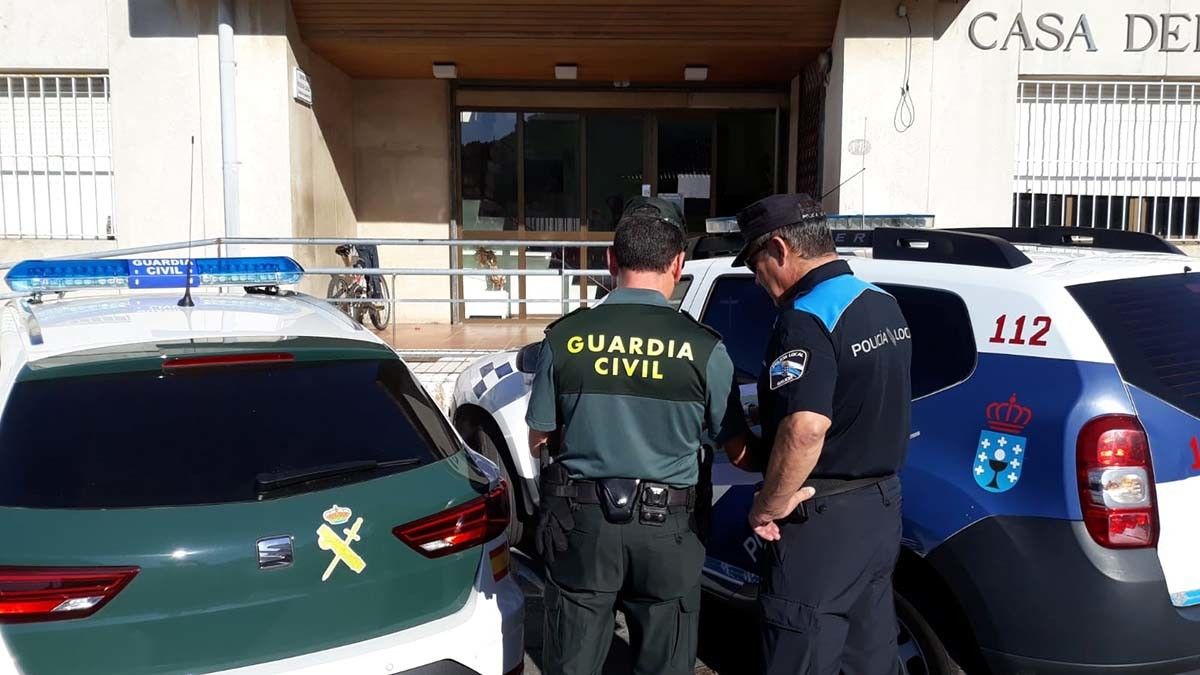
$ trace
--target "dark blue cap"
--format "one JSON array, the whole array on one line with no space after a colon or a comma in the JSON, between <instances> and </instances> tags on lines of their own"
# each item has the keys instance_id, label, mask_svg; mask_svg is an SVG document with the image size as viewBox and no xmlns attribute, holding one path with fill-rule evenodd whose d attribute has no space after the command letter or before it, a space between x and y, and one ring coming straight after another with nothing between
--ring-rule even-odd
<instances>
[{"instance_id":1,"label":"dark blue cap","mask_svg":"<svg viewBox=\"0 0 1200 675\"><path fill-rule=\"evenodd\" d=\"M751 204L738 213L736 217L739 228L745 240L745 244L734 259L733 266L744 266L751 244L758 238L763 235L789 225L805 222L825 222L826 215L819 202L806 193L779 194L766 197Z\"/></svg>"}]
</instances>

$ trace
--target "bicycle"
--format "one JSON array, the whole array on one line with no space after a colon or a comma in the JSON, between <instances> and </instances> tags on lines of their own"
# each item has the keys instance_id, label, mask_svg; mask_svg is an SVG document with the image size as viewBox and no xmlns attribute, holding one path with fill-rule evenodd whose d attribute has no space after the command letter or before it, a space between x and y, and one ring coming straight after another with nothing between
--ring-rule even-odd
<instances>
[{"instance_id":1,"label":"bicycle","mask_svg":"<svg viewBox=\"0 0 1200 675\"><path fill-rule=\"evenodd\" d=\"M332 275L327 291L327 299L377 299L383 302L344 302L334 303L338 308L359 323L363 323L364 315L368 316L372 325L378 330L384 330L390 321L391 308L389 287L381 275L351 274ZM357 247L351 244L338 245L335 251L342 259L345 267L364 269L378 264L369 265L360 254Z\"/></svg>"}]
</instances>

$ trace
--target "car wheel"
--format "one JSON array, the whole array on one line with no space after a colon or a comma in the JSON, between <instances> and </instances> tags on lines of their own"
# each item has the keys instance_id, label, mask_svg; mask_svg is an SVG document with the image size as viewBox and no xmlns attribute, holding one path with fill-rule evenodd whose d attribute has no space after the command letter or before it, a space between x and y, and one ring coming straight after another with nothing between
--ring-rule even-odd
<instances>
[{"instance_id":1,"label":"car wheel","mask_svg":"<svg viewBox=\"0 0 1200 675\"><path fill-rule=\"evenodd\" d=\"M922 616L915 606L898 593L894 595L897 618L898 634L899 672L903 675L961 675L965 672L955 661L928 621Z\"/></svg>"},{"instance_id":2,"label":"car wheel","mask_svg":"<svg viewBox=\"0 0 1200 675\"><path fill-rule=\"evenodd\" d=\"M507 493L508 497L510 518L507 530L507 534L510 546L516 547L521 544L524 533L524 523L520 520L516 497L517 486L515 485L508 467L508 461L501 455L495 442L482 424L474 434L475 438L471 442L475 450L487 458L499 467L503 479L508 487Z\"/></svg>"}]
</instances>

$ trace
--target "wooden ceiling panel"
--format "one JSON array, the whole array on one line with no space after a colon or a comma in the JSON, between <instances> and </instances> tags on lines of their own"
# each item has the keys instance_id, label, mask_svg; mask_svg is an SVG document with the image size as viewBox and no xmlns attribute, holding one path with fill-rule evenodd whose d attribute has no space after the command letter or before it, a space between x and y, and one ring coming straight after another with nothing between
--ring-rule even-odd
<instances>
[{"instance_id":1,"label":"wooden ceiling panel","mask_svg":"<svg viewBox=\"0 0 1200 675\"><path fill-rule=\"evenodd\" d=\"M499 0L483 3L460 0L293 0L293 9L304 40L313 49L353 77L429 78L434 61L456 62L462 79L551 80L555 63L577 63L581 81L681 82L686 64L708 64L710 82L778 82L788 80L832 41L840 0L666 0L650 3L639 0L565 0Z\"/></svg>"}]
</instances>

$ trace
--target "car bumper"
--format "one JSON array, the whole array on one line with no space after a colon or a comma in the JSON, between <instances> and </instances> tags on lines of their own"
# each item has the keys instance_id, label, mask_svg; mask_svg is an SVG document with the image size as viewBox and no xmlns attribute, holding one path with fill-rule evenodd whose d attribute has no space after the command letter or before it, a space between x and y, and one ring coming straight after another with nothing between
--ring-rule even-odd
<instances>
[{"instance_id":1,"label":"car bumper","mask_svg":"<svg viewBox=\"0 0 1200 675\"><path fill-rule=\"evenodd\" d=\"M1029 517L991 517L968 527L930 553L927 560L940 572L971 623L978 644L992 671L1010 673L1175 673L1200 668L1200 607L1180 608L1172 606L1156 550L1110 550L1095 544L1081 522Z\"/></svg>"},{"instance_id":2,"label":"car bumper","mask_svg":"<svg viewBox=\"0 0 1200 675\"><path fill-rule=\"evenodd\" d=\"M331 649L222 672L226 675L264 675L282 673L297 675L327 675L357 672L423 675L504 675L517 669L524 660L524 597L511 572L498 582L494 580L485 552L472 593L463 607L453 614L428 623L388 635ZM497 539L485 546L484 551L493 550L503 539Z\"/></svg>"}]
</instances>

